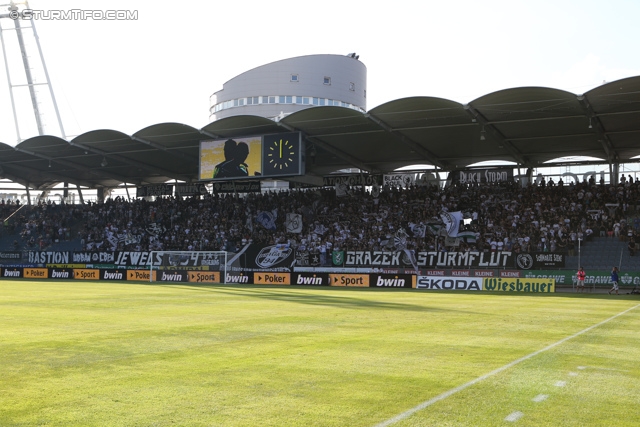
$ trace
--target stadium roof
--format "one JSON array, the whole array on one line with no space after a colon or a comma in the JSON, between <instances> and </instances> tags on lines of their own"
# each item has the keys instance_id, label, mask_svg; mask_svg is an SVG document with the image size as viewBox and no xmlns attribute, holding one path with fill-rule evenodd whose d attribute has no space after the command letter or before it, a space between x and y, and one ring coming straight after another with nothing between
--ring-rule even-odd
<instances>
[{"instance_id":1,"label":"stadium roof","mask_svg":"<svg viewBox=\"0 0 640 427\"><path fill-rule=\"evenodd\" d=\"M386 173L407 165L431 164L445 171L460 169L482 161L512 162L520 167L539 167L549 160L571 156L590 156L606 162L627 162L640 155L640 75L602 85L582 95L545 87L524 87L507 89L488 94L464 105L450 100L430 97L410 97L385 103L365 113L341 107L314 107L289 115L278 121L255 116L234 116L210 123L200 130L184 124L168 123L155 124L130 135L114 130L96 130L85 133L69 141L53 136L39 136L28 139L14 147L0 142L0 176L33 188L43 190L64 182L92 188L115 187L122 183L141 185L162 183L172 180L195 182L199 178L199 140L248 136L289 131L302 131L307 140L307 175L318 178L344 168L357 168L374 173Z\"/></svg>"}]
</instances>

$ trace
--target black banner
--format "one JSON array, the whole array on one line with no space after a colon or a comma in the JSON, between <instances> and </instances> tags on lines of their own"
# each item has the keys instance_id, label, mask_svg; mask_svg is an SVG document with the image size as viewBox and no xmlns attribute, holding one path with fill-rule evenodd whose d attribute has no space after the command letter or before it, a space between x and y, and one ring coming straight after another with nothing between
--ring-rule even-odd
<instances>
[{"instance_id":1,"label":"black banner","mask_svg":"<svg viewBox=\"0 0 640 427\"><path fill-rule=\"evenodd\" d=\"M205 184L199 183L195 183L193 184L176 184L175 189L175 195L178 196L184 197L209 194Z\"/></svg>"},{"instance_id":2,"label":"black banner","mask_svg":"<svg viewBox=\"0 0 640 427\"><path fill-rule=\"evenodd\" d=\"M69 251L27 251L27 258L29 263L38 264L70 264L71 255Z\"/></svg>"},{"instance_id":3,"label":"black banner","mask_svg":"<svg viewBox=\"0 0 640 427\"><path fill-rule=\"evenodd\" d=\"M320 253L311 253L308 251L300 251L296 250L295 254L296 266L303 267L311 267L320 266Z\"/></svg>"},{"instance_id":4,"label":"black banner","mask_svg":"<svg viewBox=\"0 0 640 427\"><path fill-rule=\"evenodd\" d=\"M111 251L101 251L97 252L83 251L74 251L72 255L72 262L82 264L112 264L115 260L115 252Z\"/></svg>"},{"instance_id":5,"label":"black banner","mask_svg":"<svg viewBox=\"0 0 640 427\"><path fill-rule=\"evenodd\" d=\"M73 253L72 257L73 263L96 264L109 264L118 267L148 267L152 262L154 266L183 267L209 267L209 269L218 270L224 261L224 257L221 257L219 253L211 252L182 252L178 253L160 252L155 252L151 260L152 253L148 251L144 252L128 251L102 251L98 252L80 251ZM37 259L43 259L42 255Z\"/></svg>"},{"instance_id":6,"label":"black banner","mask_svg":"<svg viewBox=\"0 0 640 427\"><path fill-rule=\"evenodd\" d=\"M22 252L20 251L0 251L0 263L4 263L20 261L22 260Z\"/></svg>"},{"instance_id":7,"label":"black banner","mask_svg":"<svg viewBox=\"0 0 640 427\"><path fill-rule=\"evenodd\" d=\"M332 175L323 177L323 186L334 186L337 184L343 184L349 186L363 186L382 185L382 175L356 174L350 175Z\"/></svg>"},{"instance_id":8,"label":"black banner","mask_svg":"<svg viewBox=\"0 0 640 427\"><path fill-rule=\"evenodd\" d=\"M566 255L563 253L552 253L544 252L542 253L531 253L517 254L515 260L515 267L522 270L538 269L561 268L565 267L565 259Z\"/></svg>"},{"instance_id":9,"label":"black banner","mask_svg":"<svg viewBox=\"0 0 640 427\"><path fill-rule=\"evenodd\" d=\"M173 194L173 185L167 184L158 184L156 185L151 185L139 187L136 188L136 197L162 196L169 195L169 196Z\"/></svg>"},{"instance_id":10,"label":"black banner","mask_svg":"<svg viewBox=\"0 0 640 427\"><path fill-rule=\"evenodd\" d=\"M251 270L283 270L290 271L295 259L294 250L287 245L274 245L266 246L255 244L249 244L243 252L234 258L233 266Z\"/></svg>"},{"instance_id":11,"label":"black banner","mask_svg":"<svg viewBox=\"0 0 640 427\"><path fill-rule=\"evenodd\" d=\"M420 252L416 254L416 266L420 268L468 268L472 267L479 268L511 268L514 264L514 258L512 252L503 251L499 252L476 252ZM412 260L405 251L345 251L343 267L392 267L409 268L413 267Z\"/></svg>"},{"instance_id":12,"label":"black banner","mask_svg":"<svg viewBox=\"0 0 640 427\"><path fill-rule=\"evenodd\" d=\"M212 185L214 193L234 193L236 192L240 193L261 192L261 181L234 181L232 182L214 182Z\"/></svg>"},{"instance_id":13,"label":"black banner","mask_svg":"<svg viewBox=\"0 0 640 427\"><path fill-rule=\"evenodd\" d=\"M476 169L472 170L455 171L450 173L450 177L453 183L468 184L478 184L510 182L514 181L513 169Z\"/></svg>"},{"instance_id":14,"label":"black banner","mask_svg":"<svg viewBox=\"0 0 640 427\"><path fill-rule=\"evenodd\" d=\"M151 252L122 251L116 251L114 254L114 259L113 264L117 266L128 267L130 266L147 267L152 264L155 266L161 266L162 258L160 253L155 253L153 261L151 259Z\"/></svg>"}]
</instances>

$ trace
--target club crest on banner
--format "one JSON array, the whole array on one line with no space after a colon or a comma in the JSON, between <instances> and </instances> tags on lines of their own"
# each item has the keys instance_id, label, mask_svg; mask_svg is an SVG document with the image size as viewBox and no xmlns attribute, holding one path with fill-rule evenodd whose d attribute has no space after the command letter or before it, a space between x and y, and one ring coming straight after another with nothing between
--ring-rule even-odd
<instances>
[{"instance_id":1,"label":"club crest on banner","mask_svg":"<svg viewBox=\"0 0 640 427\"><path fill-rule=\"evenodd\" d=\"M256 222L261 225L268 230L276 230L276 226L275 221L277 217L273 212L266 211L262 211L258 213L256 218Z\"/></svg>"},{"instance_id":2,"label":"club crest on banner","mask_svg":"<svg viewBox=\"0 0 640 427\"><path fill-rule=\"evenodd\" d=\"M461 211L454 212L450 212L442 211L440 215L444 223L448 236L453 237L457 237L459 230L460 222L464 219Z\"/></svg>"},{"instance_id":3,"label":"club crest on banner","mask_svg":"<svg viewBox=\"0 0 640 427\"><path fill-rule=\"evenodd\" d=\"M286 228L287 232L292 233L301 233L303 226L302 219L302 215L298 214L291 213L287 213L286 218Z\"/></svg>"}]
</instances>

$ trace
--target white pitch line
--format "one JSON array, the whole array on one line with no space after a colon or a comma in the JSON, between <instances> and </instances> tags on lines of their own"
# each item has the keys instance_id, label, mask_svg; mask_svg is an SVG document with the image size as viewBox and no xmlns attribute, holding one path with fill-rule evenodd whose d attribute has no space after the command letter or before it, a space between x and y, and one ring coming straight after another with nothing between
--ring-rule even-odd
<instances>
[{"instance_id":1,"label":"white pitch line","mask_svg":"<svg viewBox=\"0 0 640 427\"><path fill-rule=\"evenodd\" d=\"M512 422L514 422L520 419L520 418L525 414L519 411L517 411L512 413L505 418L505 421Z\"/></svg>"},{"instance_id":2,"label":"white pitch line","mask_svg":"<svg viewBox=\"0 0 640 427\"><path fill-rule=\"evenodd\" d=\"M578 376L578 373L574 372L569 372L568 375L571 376Z\"/></svg>"},{"instance_id":3,"label":"white pitch line","mask_svg":"<svg viewBox=\"0 0 640 427\"><path fill-rule=\"evenodd\" d=\"M566 385L566 381L556 381L556 383L554 385L557 387L564 387Z\"/></svg>"},{"instance_id":4,"label":"white pitch line","mask_svg":"<svg viewBox=\"0 0 640 427\"><path fill-rule=\"evenodd\" d=\"M541 402L547 399L549 396L544 394L540 394L533 398L532 401L537 402Z\"/></svg>"},{"instance_id":5,"label":"white pitch line","mask_svg":"<svg viewBox=\"0 0 640 427\"><path fill-rule=\"evenodd\" d=\"M480 382L488 378L504 371L516 365L540 354L581 335L614 319L625 314L630 311L640 306L639 304L600 322L548 346L513 361L488 373L443 393L416 406L401 413L394 417L375 425L374 427L386 427L401 421L422 410L454 394Z\"/></svg>"}]
</instances>

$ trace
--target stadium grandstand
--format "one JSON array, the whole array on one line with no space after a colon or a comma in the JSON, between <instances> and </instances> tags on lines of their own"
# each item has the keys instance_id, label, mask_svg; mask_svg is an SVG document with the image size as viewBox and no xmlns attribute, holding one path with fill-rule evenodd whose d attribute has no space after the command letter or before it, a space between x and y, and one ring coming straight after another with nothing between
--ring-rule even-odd
<instances>
[{"instance_id":1,"label":"stadium grandstand","mask_svg":"<svg viewBox=\"0 0 640 427\"><path fill-rule=\"evenodd\" d=\"M14 262L18 252L41 251L115 252L122 251L225 251L236 255L252 245L283 245L295 252L296 262L290 265L333 268L335 253L376 251L403 252L407 269L443 267L443 263L431 265L419 254L460 253L559 254L558 258L537 257L547 269L576 269L580 263L588 269L607 269L614 265L640 271L637 259L639 177L623 174L624 165L635 164L640 153L640 76L608 83L581 95L544 87L521 87L498 91L464 104L440 98L412 97L391 101L366 112L342 106L316 106L271 119L252 115L236 115L217 120L200 129L177 123L158 123L130 135L114 130L93 130L69 140L45 135L29 138L14 146L0 143L0 177L24 187L24 199L4 193L0 200L3 223L0 247ZM203 141L247 140L294 133L299 139L295 172L272 178L265 169L246 180L216 180L203 173ZM553 178L538 171L552 165L567 168ZM569 167L578 165L609 169L576 174ZM522 257L518 268L529 269L537 265L532 257ZM288 182L286 190L268 191L270 183ZM474 265L457 262L446 267L470 268ZM48 196L62 185L59 201ZM95 200L85 199L83 193L96 190ZM511 261L496 268L516 268ZM423 170L402 170L420 164ZM71 203L70 192L79 195Z\"/></svg>"}]
</instances>

